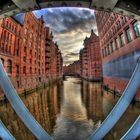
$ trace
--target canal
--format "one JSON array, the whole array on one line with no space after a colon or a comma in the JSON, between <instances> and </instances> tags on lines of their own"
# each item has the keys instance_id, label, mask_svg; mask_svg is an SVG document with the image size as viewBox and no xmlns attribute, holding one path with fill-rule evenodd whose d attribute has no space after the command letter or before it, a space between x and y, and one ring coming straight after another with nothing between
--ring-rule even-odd
<instances>
[{"instance_id":1,"label":"canal","mask_svg":"<svg viewBox=\"0 0 140 140\"><path fill-rule=\"evenodd\" d=\"M49 134L56 140L86 140L89 135L98 127L108 114L116 103L119 98L114 96L101 88L101 84L99 83L88 82L79 78L70 77L66 77L65 81L60 81L47 87L36 92L22 97L21 98L27 107L36 119ZM6 126L10 131L16 138L18 140L26 140L24 139L32 140L36 139L31 133L24 125L18 117L8 102L0 102L0 117ZM107 140L118 140L127 130L129 128L140 113L140 105L136 104L134 105L130 105L129 107L123 116L111 131L104 139Z\"/></svg>"}]
</instances>

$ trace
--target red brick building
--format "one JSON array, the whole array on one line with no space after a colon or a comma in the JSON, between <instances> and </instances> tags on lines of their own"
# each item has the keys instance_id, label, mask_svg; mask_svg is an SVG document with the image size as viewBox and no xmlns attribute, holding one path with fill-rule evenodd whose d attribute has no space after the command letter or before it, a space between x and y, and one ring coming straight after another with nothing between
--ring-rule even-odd
<instances>
[{"instance_id":1,"label":"red brick building","mask_svg":"<svg viewBox=\"0 0 140 140\"><path fill-rule=\"evenodd\" d=\"M49 28L44 26L43 17L43 16L39 19L37 19L33 13L29 12L24 15L24 22L22 23L19 22L13 18L10 17L0 20L0 53L0 57L3 63L4 67L8 74L15 88L17 89L18 93L21 93L26 90L30 90L42 85L43 85L48 82L49 77L55 78L59 78L57 76L61 77L62 75L62 64L63 62L60 50L58 48L57 44L54 43L53 40L52 34L49 32Z\"/></svg>"},{"instance_id":2,"label":"red brick building","mask_svg":"<svg viewBox=\"0 0 140 140\"><path fill-rule=\"evenodd\" d=\"M63 67L63 71L64 75L75 74L79 75L80 77L80 60L76 60L78 61L75 61L71 64L67 66L65 66Z\"/></svg>"},{"instance_id":3,"label":"red brick building","mask_svg":"<svg viewBox=\"0 0 140 140\"><path fill-rule=\"evenodd\" d=\"M20 39L21 25L19 24L13 19L9 17L10 18L5 18L1 20L0 21L0 57L2 61L4 67L10 79L13 83L16 88L19 87L19 81L18 83L19 78L16 78L19 76L19 72L20 56L19 58L20 52ZM0 91L1 93L1 89Z\"/></svg>"},{"instance_id":4,"label":"red brick building","mask_svg":"<svg viewBox=\"0 0 140 140\"><path fill-rule=\"evenodd\" d=\"M109 88L114 89L120 92L123 92L133 72L136 65L137 59L140 55L140 22L130 18L126 16L122 16L114 13L109 13L101 11L96 11L96 18L98 29L100 41L100 44L102 52L103 73L103 78L104 84L108 86ZM140 99L140 90L139 90L136 96L137 99Z\"/></svg>"},{"instance_id":5,"label":"red brick building","mask_svg":"<svg viewBox=\"0 0 140 140\"><path fill-rule=\"evenodd\" d=\"M100 52L99 38L98 37L93 31L92 29L91 34L89 38L86 37L84 41L84 47L80 52L81 69L81 77L82 77L89 80L94 81L100 81L102 77L101 55Z\"/></svg>"},{"instance_id":6,"label":"red brick building","mask_svg":"<svg viewBox=\"0 0 140 140\"><path fill-rule=\"evenodd\" d=\"M21 35L20 56L20 83L21 87L25 88L26 89L31 89L34 87L43 83L45 83L45 45L46 33L46 29L44 26L43 21L43 17L42 17L39 19L36 18L34 14L30 12L31 13L26 13L24 17L24 23L21 29Z\"/></svg>"}]
</instances>

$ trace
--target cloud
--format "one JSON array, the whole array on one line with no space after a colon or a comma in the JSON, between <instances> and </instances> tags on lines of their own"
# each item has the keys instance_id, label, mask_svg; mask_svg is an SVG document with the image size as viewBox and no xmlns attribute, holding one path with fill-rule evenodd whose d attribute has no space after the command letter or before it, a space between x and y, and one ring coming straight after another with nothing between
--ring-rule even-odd
<instances>
[{"instance_id":1,"label":"cloud","mask_svg":"<svg viewBox=\"0 0 140 140\"><path fill-rule=\"evenodd\" d=\"M85 37L90 35L91 30L92 28L97 35L97 30L95 18L94 12L95 11L84 8L48 8L40 11L34 11L34 13L38 18L42 15L44 15L44 17L45 25L49 27L53 33L54 39L57 43L62 52L63 57L64 61L64 64L68 64L78 59L79 58L79 54L78 54L81 48L83 48L83 41L85 38Z\"/></svg>"}]
</instances>

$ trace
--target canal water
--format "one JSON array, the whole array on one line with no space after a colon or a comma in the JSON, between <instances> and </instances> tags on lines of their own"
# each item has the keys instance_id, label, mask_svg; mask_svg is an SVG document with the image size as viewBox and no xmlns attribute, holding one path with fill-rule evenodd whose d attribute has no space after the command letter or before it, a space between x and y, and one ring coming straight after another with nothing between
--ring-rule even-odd
<instances>
[{"instance_id":1,"label":"canal water","mask_svg":"<svg viewBox=\"0 0 140 140\"><path fill-rule=\"evenodd\" d=\"M101 84L99 83L88 82L79 78L70 77L66 77L66 79L57 83L51 85L34 93L21 97L21 98L27 107L36 119L49 134L56 140L86 140L96 128L100 126L101 123L109 113L120 97L115 97L111 94L105 91L101 88ZM32 140L36 139L31 133L24 125L17 115L8 102L0 102L0 118L13 135L15 136L17 140L26 140L24 139ZM136 104L134 105L130 105L129 107L123 116L111 131L104 139L107 140L119 140L120 138L127 130L129 128L140 113L140 105Z\"/></svg>"}]
</instances>

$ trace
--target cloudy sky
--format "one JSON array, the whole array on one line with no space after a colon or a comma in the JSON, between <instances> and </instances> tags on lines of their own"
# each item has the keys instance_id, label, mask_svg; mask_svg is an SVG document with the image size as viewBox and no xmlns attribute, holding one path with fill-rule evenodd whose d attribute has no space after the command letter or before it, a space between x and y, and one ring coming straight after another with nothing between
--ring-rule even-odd
<instances>
[{"instance_id":1,"label":"cloudy sky","mask_svg":"<svg viewBox=\"0 0 140 140\"><path fill-rule=\"evenodd\" d=\"M41 15L44 15L44 19L46 26L50 27L50 30L53 32L54 40L58 45L61 50L63 57L64 65L67 65L73 62L74 61L79 59L79 51L82 47L83 49L83 41L85 38L85 37L90 35L90 32L92 28L97 35L97 31L95 17L94 12L95 11L84 8L48 8L46 9L41 10L37 11L34 11L34 14L38 17L36 18L40 18Z\"/></svg>"}]
</instances>

